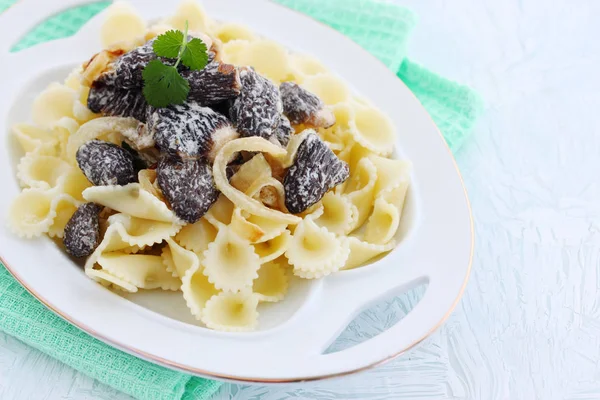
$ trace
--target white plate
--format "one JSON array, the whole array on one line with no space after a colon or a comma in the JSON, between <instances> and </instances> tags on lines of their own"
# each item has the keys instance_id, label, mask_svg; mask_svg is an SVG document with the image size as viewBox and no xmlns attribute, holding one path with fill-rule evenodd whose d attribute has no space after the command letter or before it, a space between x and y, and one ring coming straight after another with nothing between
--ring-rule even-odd
<instances>
[{"instance_id":1,"label":"white plate","mask_svg":"<svg viewBox=\"0 0 600 400\"><path fill-rule=\"evenodd\" d=\"M15 237L8 229L6 211L19 190L14 169L19 154L11 138L5 140L0 159L0 182L4 190L1 199L0 253L8 269L37 298L65 319L103 341L139 357L200 376L257 382L277 382L309 380L342 375L364 369L390 359L417 344L439 327L456 305L463 291L470 269L473 246L472 222L469 205L458 170L447 146L428 114L407 87L380 62L343 35L305 16L265 0L204 0L209 15L216 19L242 23L267 37L275 39L291 49L314 55L393 119L398 132L397 146L400 156L410 159L414 165L413 180L400 234L404 238L396 250L368 267L337 273L324 279L297 286L284 302L261 312L260 330L252 333L220 333L195 325L183 305L164 293L131 296L139 305L94 283L48 239L26 240ZM63 79L71 67L87 59L100 48L99 36L102 14L91 20L75 37L48 43L14 54L8 54L7 47L34 25L59 11L85 1L44 2L23 0L0 17L0 80L0 126L5 136L13 123L28 120L32 100L50 81ZM425 282L429 284L426 294L409 315L388 330L365 342L337 353L321 354L359 312L383 297ZM172 2L135 0L136 5L146 19L154 19L174 12Z\"/></svg>"}]
</instances>

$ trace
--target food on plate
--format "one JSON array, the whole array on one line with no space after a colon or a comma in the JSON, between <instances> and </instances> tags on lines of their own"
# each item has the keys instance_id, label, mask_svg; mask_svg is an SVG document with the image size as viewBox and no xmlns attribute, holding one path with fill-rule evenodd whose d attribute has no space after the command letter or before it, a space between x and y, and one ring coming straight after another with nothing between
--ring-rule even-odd
<instances>
[{"instance_id":1,"label":"food on plate","mask_svg":"<svg viewBox=\"0 0 600 400\"><path fill-rule=\"evenodd\" d=\"M63 242L66 253L83 263L85 275L107 287L132 293L142 290L167 290L181 293L192 315L208 328L235 332L253 330L259 325L260 303L285 301L291 274L304 279L318 279L345 269L357 268L394 249L410 178L410 163L392 158L396 132L388 117L366 100L356 96L343 81L313 57L292 52L238 24L213 21L197 6L180 8L177 14L149 25L131 11L116 10L123 4L109 8L102 34L103 49L74 69L62 84L52 83L33 103L32 124L16 124L12 130L23 150L16 174L23 189L9 210L10 225L17 235L29 238L46 234Z\"/></svg>"}]
</instances>

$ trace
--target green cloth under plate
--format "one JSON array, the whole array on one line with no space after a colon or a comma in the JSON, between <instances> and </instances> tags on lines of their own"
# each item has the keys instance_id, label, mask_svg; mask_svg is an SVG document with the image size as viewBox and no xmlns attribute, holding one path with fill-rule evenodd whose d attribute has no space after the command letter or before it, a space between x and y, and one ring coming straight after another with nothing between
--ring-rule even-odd
<instances>
[{"instance_id":1,"label":"green cloth under plate","mask_svg":"<svg viewBox=\"0 0 600 400\"><path fill-rule=\"evenodd\" d=\"M201 400L210 398L220 386L219 382L189 376L142 360L106 345L66 322L45 307L28 293L0 263L0 330L49 355L95 379L139 399L189 400L194 399ZM432 116L453 151L457 150L468 136L483 107L479 96L470 89L441 77L406 58L408 38L416 23L415 15L405 8L389 3L371 0L277 0L282 4L311 16L347 35L382 61L399 76L414 93ZM65 11L50 18L30 32L13 46L13 52L39 43L72 35L88 20L111 3L103 1ZM0 13L5 10L16 0L0 0Z\"/></svg>"}]
</instances>

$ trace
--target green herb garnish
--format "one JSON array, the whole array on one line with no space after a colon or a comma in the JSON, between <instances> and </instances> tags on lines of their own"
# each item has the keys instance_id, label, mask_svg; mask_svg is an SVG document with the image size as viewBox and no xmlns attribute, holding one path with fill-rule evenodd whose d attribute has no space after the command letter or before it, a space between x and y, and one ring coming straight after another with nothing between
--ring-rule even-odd
<instances>
[{"instance_id":1,"label":"green herb garnish","mask_svg":"<svg viewBox=\"0 0 600 400\"><path fill-rule=\"evenodd\" d=\"M188 96L190 89L188 81L182 77L177 68L180 63L192 70L201 70L208 64L207 48L203 41L197 38L188 39L188 24L186 20L184 33L178 30L172 30L158 36L153 44L153 51L159 57L177 60L173 66L165 64L159 59L149 62L144 69L142 74L144 82L143 94L149 105L156 107L165 107L184 103Z\"/></svg>"}]
</instances>

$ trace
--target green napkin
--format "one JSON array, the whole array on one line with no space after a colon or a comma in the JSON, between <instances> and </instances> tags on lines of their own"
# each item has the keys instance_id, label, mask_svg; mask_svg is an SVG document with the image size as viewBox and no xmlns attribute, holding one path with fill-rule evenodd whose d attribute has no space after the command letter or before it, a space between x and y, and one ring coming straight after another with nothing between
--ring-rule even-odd
<instances>
[{"instance_id":1,"label":"green napkin","mask_svg":"<svg viewBox=\"0 0 600 400\"><path fill-rule=\"evenodd\" d=\"M66 322L45 307L34 298L0 264L0 329L29 345L104 383L139 399L209 399L221 385L217 382L191 376L149 363L106 345ZM468 88L443 78L406 58L408 38L416 23L415 15L405 8L385 2L373 0L277 0L281 4L305 13L336 29L350 37L381 60L403 80L429 112L445 137L453 151L457 150L468 136L482 108L482 103L478 95ZM50 18L30 32L12 48L16 51L42 42L72 35L88 20L111 3L104 1L67 10ZM0 0L0 13L8 7L17 0Z\"/></svg>"}]
</instances>

